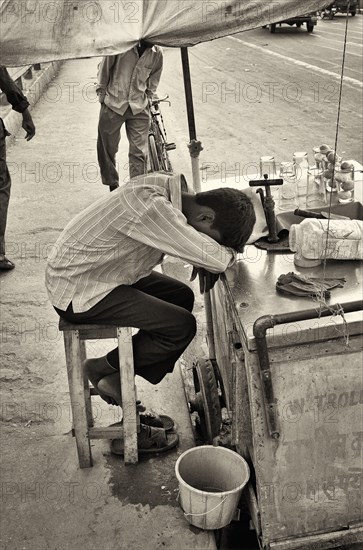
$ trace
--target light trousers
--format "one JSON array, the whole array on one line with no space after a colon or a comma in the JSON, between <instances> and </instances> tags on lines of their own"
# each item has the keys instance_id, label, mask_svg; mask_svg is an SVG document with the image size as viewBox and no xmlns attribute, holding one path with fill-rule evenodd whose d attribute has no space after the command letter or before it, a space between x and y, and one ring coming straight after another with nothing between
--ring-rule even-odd
<instances>
[{"instance_id":1,"label":"light trousers","mask_svg":"<svg viewBox=\"0 0 363 550\"><path fill-rule=\"evenodd\" d=\"M108 186L118 186L119 182L119 176L117 171L115 158L119 147L121 127L125 124L126 132L129 143L129 172L130 178L138 176L147 172L148 133L150 116L147 109L138 114L134 115L129 107L123 115L118 114L103 103L100 110L98 129L97 151L102 183Z\"/></svg>"}]
</instances>

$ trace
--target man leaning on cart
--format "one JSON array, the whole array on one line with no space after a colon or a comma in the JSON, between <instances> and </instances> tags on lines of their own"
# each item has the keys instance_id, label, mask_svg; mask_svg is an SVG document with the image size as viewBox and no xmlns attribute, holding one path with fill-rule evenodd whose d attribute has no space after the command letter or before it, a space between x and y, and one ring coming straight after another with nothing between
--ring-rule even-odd
<instances>
[{"instance_id":1,"label":"man leaning on cart","mask_svg":"<svg viewBox=\"0 0 363 550\"><path fill-rule=\"evenodd\" d=\"M241 190L225 188L195 194L189 192L184 176L154 173L136 178L121 186L110 195L97 201L75 217L66 227L55 244L47 263L46 284L50 300L60 317L71 323L78 323L129 326L140 329L133 338L134 372L153 384L157 384L172 371L177 360L195 336L196 320L193 314L194 294L189 286L154 270L166 253L194 266L192 278L198 275L202 293L211 289L221 273L235 262L236 253L242 251L253 230L256 218L251 200ZM89 379L101 397L108 403L121 406L118 347L104 356L86 360L84 367ZM139 452L159 452L174 447L178 441L178 434L164 431L159 418L154 422L146 415L142 415L138 442ZM123 453L123 440L113 440L111 450L119 455Z\"/></svg>"}]
</instances>

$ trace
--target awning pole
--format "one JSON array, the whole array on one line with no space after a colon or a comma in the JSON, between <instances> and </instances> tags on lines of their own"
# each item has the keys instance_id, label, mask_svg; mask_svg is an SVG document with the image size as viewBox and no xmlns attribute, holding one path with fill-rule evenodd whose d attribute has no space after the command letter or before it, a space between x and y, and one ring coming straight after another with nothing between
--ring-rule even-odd
<instances>
[{"instance_id":1,"label":"awning pole","mask_svg":"<svg viewBox=\"0 0 363 550\"><path fill-rule=\"evenodd\" d=\"M191 158L193 186L195 192L200 192L201 188L199 164L199 155L202 148L201 142L196 139L196 132L194 112L192 92L190 72L189 64L188 51L187 47L181 47L181 54L183 73L185 95L189 130L189 137L190 141L188 145L189 151Z\"/></svg>"},{"instance_id":2,"label":"awning pole","mask_svg":"<svg viewBox=\"0 0 363 550\"><path fill-rule=\"evenodd\" d=\"M189 66L188 51L187 47L181 47L181 53L185 93L190 141L188 145L189 151L191 158L193 185L194 191L197 193L201 191L201 186L199 164L199 155L202 148L201 142L197 140L195 122L193 103L190 72ZM207 340L210 358L215 358L215 349L213 325L211 302L210 292L204 294L205 313L206 317Z\"/></svg>"}]
</instances>

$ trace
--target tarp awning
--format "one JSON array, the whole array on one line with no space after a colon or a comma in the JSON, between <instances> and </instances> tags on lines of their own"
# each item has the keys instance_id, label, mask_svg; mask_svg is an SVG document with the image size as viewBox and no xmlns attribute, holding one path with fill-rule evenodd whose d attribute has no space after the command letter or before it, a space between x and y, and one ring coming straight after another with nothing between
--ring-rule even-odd
<instances>
[{"instance_id":1,"label":"tarp awning","mask_svg":"<svg viewBox=\"0 0 363 550\"><path fill-rule=\"evenodd\" d=\"M66 59L99 56L121 53L131 48L142 38L147 39L156 44L168 47L177 47L188 46L255 28L316 10L322 5L321 0L282 0L276 1L254 0L57 0L0 0L0 26L1 38L0 65L15 66Z\"/></svg>"}]
</instances>

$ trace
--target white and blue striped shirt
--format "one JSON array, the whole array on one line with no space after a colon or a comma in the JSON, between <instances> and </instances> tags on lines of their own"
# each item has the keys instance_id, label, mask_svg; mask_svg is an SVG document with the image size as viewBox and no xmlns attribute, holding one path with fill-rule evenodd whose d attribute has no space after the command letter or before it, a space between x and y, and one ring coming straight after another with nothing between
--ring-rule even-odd
<instances>
[{"instance_id":1,"label":"white and blue striped shirt","mask_svg":"<svg viewBox=\"0 0 363 550\"><path fill-rule=\"evenodd\" d=\"M65 228L54 245L48 258L46 270L46 285L50 299L53 305L62 310L66 310L71 301L75 313L87 311L119 285L130 285L150 274L154 267L162 262L164 254L174 256L194 265L216 273L225 271L235 261L235 254L233 250L220 245L210 237L194 229L187 221L181 210L182 178L178 175L172 176L160 173L156 173L136 178L91 205L75 217Z\"/></svg>"}]
</instances>

